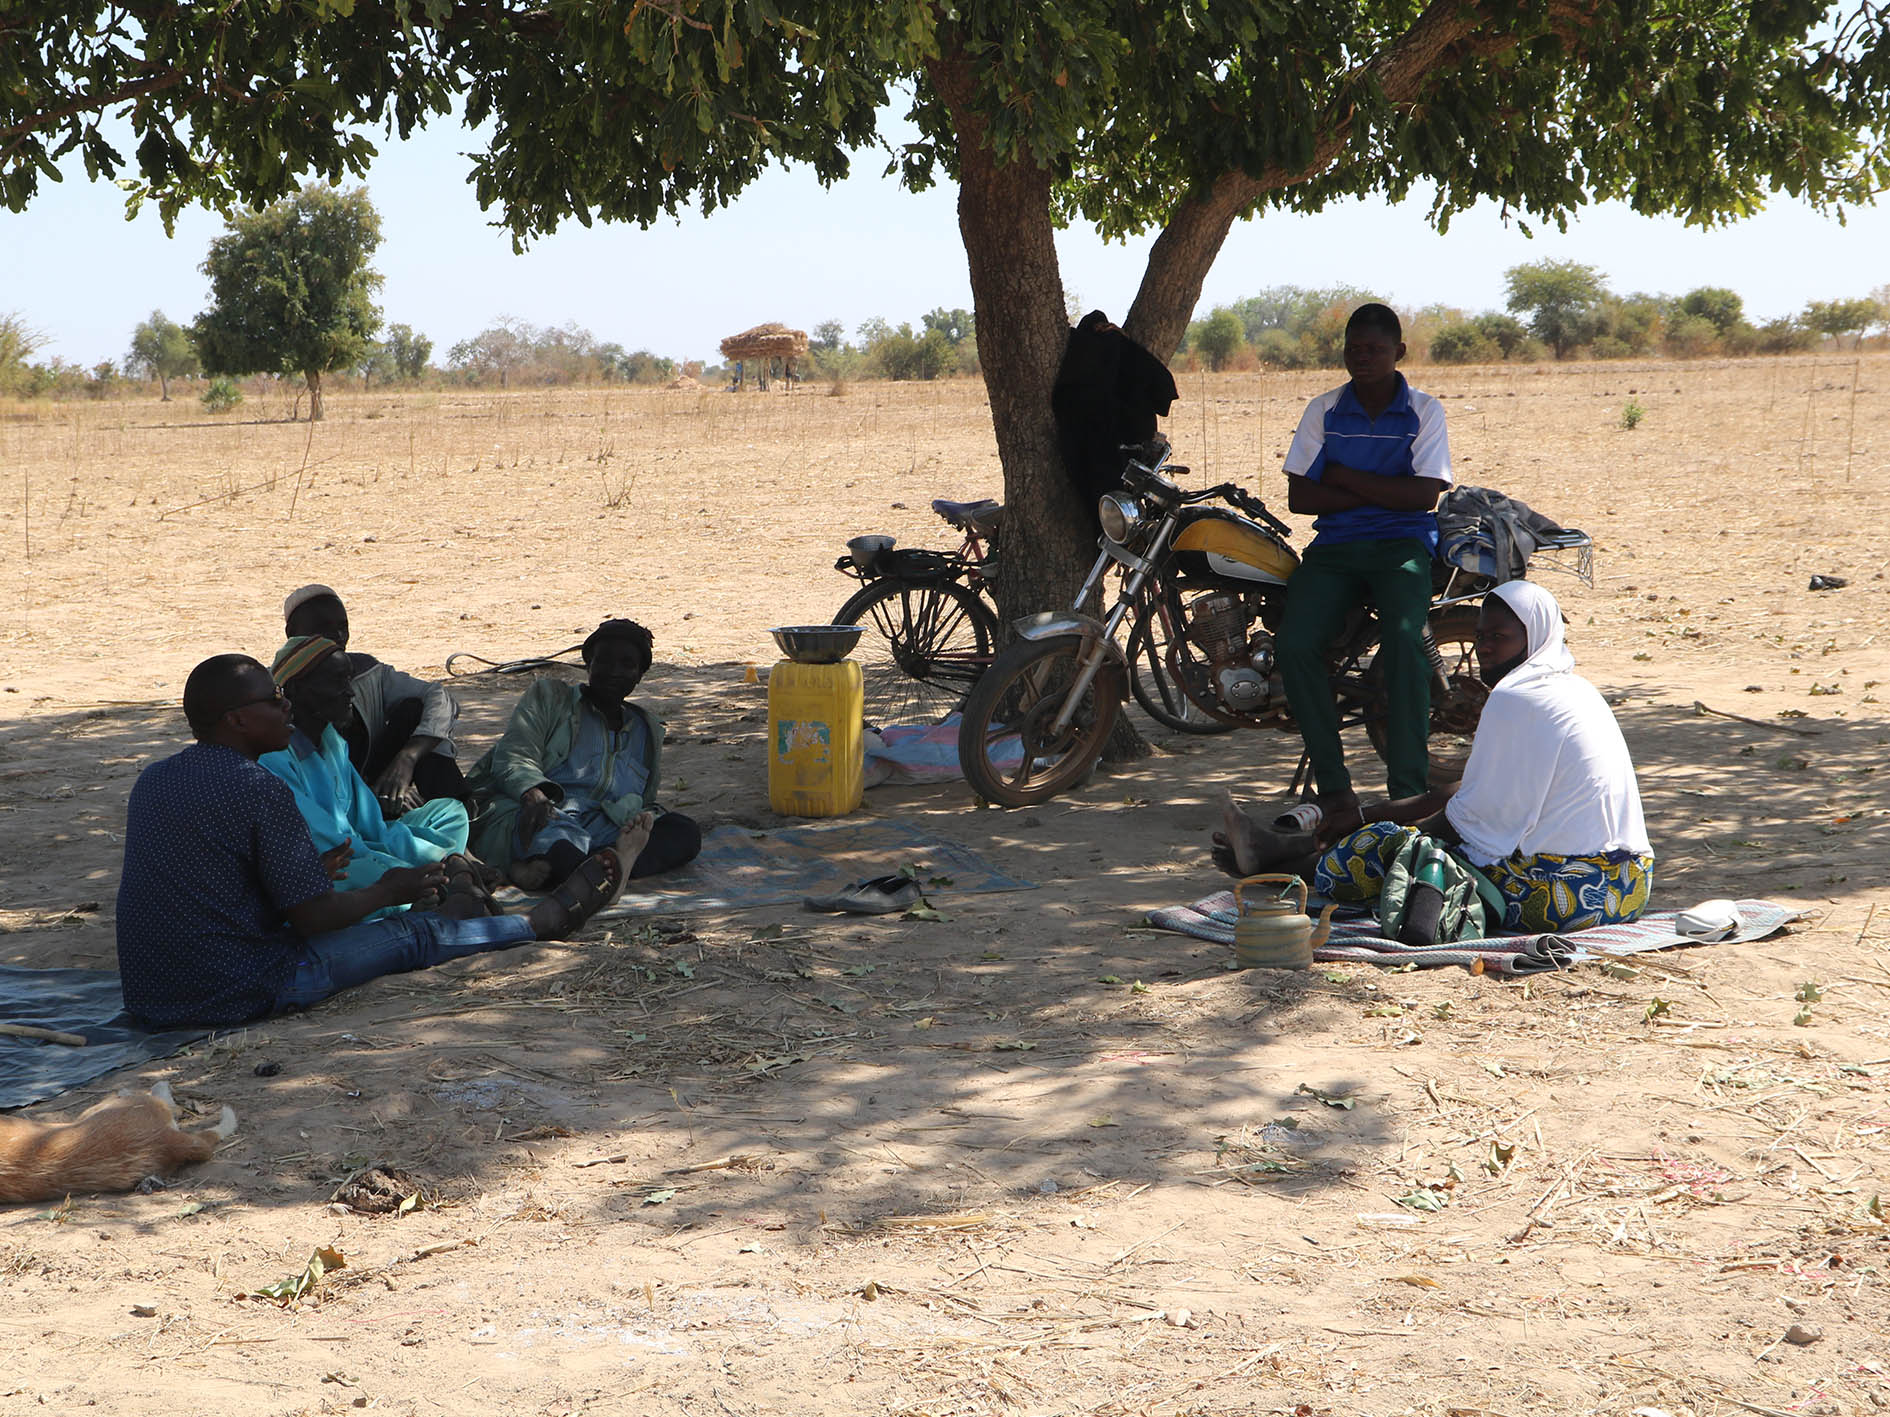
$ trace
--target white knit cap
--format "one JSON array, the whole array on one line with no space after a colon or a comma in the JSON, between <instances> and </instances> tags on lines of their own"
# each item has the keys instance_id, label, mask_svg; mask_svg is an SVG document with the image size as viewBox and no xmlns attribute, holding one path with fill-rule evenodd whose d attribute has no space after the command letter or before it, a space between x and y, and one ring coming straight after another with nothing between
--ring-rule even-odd
<instances>
[{"instance_id":1,"label":"white knit cap","mask_svg":"<svg viewBox=\"0 0 1890 1417\"><path fill-rule=\"evenodd\" d=\"M288 595L283 603L283 614L285 623L299 607L312 600L325 597L340 599L337 593L330 587L316 582L301 587Z\"/></svg>"}]
</instances>

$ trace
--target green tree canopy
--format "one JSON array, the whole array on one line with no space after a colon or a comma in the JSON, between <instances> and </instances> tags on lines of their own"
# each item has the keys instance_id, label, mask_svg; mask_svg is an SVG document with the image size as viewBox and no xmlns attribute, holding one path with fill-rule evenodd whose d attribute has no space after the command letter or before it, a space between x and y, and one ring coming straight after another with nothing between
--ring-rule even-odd
<instances>
[{"instance_id":1,"label":"green tree canopy","mask_svg":"<svg viewBox=\"0 0 1890 1417\"><path fill-rule=\"evenodd\" d=\"M169 401L168 384L170 378L189 376L199 369L199 358L188 329L169 319L160 309L134 329L126 364L128 369L160 381L161 401Z\"/></svg>"},{"instance_id":2,"label":"green tree canopy","mask_svg":"<svg viewBox=\"0 0 1890 1417\"><path fill-rule=\"evenodd\" d=\"M1234 310L1223 307L1215 310L1199 328L1194 337L1195 346L1208 358L1211 369L1218 371L1224 368L1236 352L1246 346L1245 331L1240 317Z\"/></svg>"},{"instance_id":3,"label":"green tree canopy","mask_svg":"<svg viewBox=\"0 0 1890 1417\"><path fill-rule=\"evenodd\" d=\"M1533 334L1549 345L1558 361L1595 336L1598 315L1607 292L1604 279L1594 267L1574 262L1549 260L1515 266L1506 273L1507 303L1509 311L1530 313Z\"/></svg>"},{"instance_id":4,"label":"green tree canopy","mask_svg":"<svg viewBox=\"0 0 1890 1417\"><path fill-rule=\"evenodd\" d=\"M1087 220L1108 236L1156 232L1123 329L1148 349L1174 350L1231 223L1267 210L1315 210L1344 196L1425 194L1438 225L1485 198L1522 217L1557 222L1588 201L1614 198L1707 225L1751 213L1775 190L1827 205L1866 200L1890 181L1890 37L1872 0L1560 0L1551 6L1511 0L1196 0L1188 5L1131 0L649 0L625 7L555 0L247 0L126 9L102 0L19 0L0 17L0 200L21 208L61 153L78 149L94 176L124 172L169 215L185 202L258 202L283 195L300 176L365 172L372 127L399 131L459 110L482 135L471 165L478 195L523 242L573 219L650 222L690 204L713 212L774 164L802 163L830 182L881 141L908 187L955 181L987 388L1010 502L1034 554L1004 559L999 591L1013 610L1060 600L1088 561L1083 513L1060 474L1048 396L1068 327L1053 237L1058 222ZM129 163L99 120L123 113L137 143ZM908 118L913 135L880 131L892 111Z\"/></svg>"},{"instance_id":5,"label":"green tree canopy","mask_svg":"<svg viewBox=\"0 0 1890 1417\"><path fill-rule=\"evenodd\" d=\"M1883 317L1883 309L1873 297L1808 302L1802 321L1809 329L1838 338L1847 333L1855 332L1860 345L1863 332Z\"/></svg>"},{"instance_id":6,"label":"green tree canopy","mask_svg":"<svg viewBox=\"0 0 1890 1417\"><path fill-rule=\"evenodd\" d=\"M32 371L26 360L47 342L44 333L31 327L16 313L0 314L0 394L11 394L26 391L32 382Z\"/></svg>"},{"instance_id":7,"label":"green tree canopy","mask_svg":"<svg viewBox=\"0 0 1890 1417\"><path fill-rule=\"evenodd\" d=\"M389 325L383 338L372 347L364 367L364 373L370 382L415 381L426 371L433 347L432 340L403 323Z\"/></svg>"},{"instance_id":8,"label":"green tree canopy","mask_svg":"<svg viewBox=\"0 0 1890 1417\"><path fill-rule=\"evenodd\" d=\"M1719 335L1724 336L1732 332L1744 319L1743 298L1731 289L1716 287L1700 287L1688 292L1678 302L1678 310L1686 315L1699 317L1710 321Z\"/></svg>"},{"instance_id":9,"label":"green tree canopy","mask_svg":"<svg viewBox=\"0 0 1890 1417\"><path fill-rule=\"evenodd\" d=\"M322 374L359 365L368 353L381 317L371 298L382 280L367 264L380 241L379 219L362 187L344 191L312 183L296 195L229 218L229 232L213 241L202 268L211 281L212 306L194 321L193 338L207 373L237 375L260 372L303 375L311 392L310 420L323 418Z\"/></svg>"}]
</instances>

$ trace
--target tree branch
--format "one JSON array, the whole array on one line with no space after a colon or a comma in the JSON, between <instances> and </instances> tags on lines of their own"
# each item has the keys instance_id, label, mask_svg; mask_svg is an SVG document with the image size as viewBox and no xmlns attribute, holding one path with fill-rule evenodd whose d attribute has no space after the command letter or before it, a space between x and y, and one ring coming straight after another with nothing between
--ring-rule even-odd
<instances>
[{"instance_id":1,"label":"tree branch","mask_svg":"<svg viewBox=\"0 0 1890 1417\"><path fill-rule=\"evenodd\" d=\"M1152 246L1143 280L1123 326L1127 335L1163 358L1178 348L1205 278L1233 223L1271 191L1305 182L1327 170L1350 143L1360 89L1373 83L1393 106L1407 108L1421 100L1432 84L1443 82L1466 59L1487 57L1513 47L1519 41L1513 32L1491 28L1491 16L1462 0L1433 0L1404 34L1356 71L1329 103L1317 126L1318 136L1311 159L1298 169L1275 165L1256 175L1239 170L1222 173L1206 190L1182 199ZM1560 0L1551 7L1551 24L1562 33L1576 32L1591 22L1606 0Z\"/></svg>"},{"instance_id":2,"label":"tree branch","mask_svg":"<svg viewBox=\"0 0 1890 1417\"><path fill-rule=\"evenodd\" d=\"M81 113L99 111L115 105L178 86L184 79L182 72L171 70L126 83L108 94L83 96L57 108L41 111L26 120L0 129L0 139L7 139L55 125L64 119ZM0 152L0 159L10 155L17 145L11 144Z\"/></svg>"}]
</instances>

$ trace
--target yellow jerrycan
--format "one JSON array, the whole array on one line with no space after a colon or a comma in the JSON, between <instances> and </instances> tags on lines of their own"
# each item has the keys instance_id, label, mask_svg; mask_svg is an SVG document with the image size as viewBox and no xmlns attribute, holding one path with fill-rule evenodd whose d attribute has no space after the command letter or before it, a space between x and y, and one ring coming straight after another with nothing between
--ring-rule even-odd
<instances>
[{"instance_id":1,"label":"yellow jerrycan","mask_svg":"<svg viewBox=\"0 0 1890 1417\"><path fill-rule=\"evenodd\" d=\"M1262 874L1240 880L1234 888L1236 917L1234 946L1237 966L1245 968L1309 969L1313 963L1313 951L1329 937L1331 916L1338 906L1327 906L1316 924L1306 913L1308 890L1305 880L1290 874ZM1285 886L1287 890L1250 899L1244 894L1250 888L1263 885ZM1298 894L1297 904L1288 897L1295 888Z\"/></svg>"},{"instance_id":2,"label":"yellow jerrycan","mask_svg":"<svg viewBox=\"0 0 1890 1417\"><path fill-rule=\"evenodd\" d=\"M769 801L774 810L786 816L821 817L846 815L859 807L863 793L863 678L860 663L834 655L831 648L812 650L801 647L812 631L829 627L792 627L774 633L791 656L818 653L829 662L800 662L791 657L774 665L768 680ZM844 654L858 635L856 627L835 627L852 631L840 653Z\"/></svg>"}]
</instances>

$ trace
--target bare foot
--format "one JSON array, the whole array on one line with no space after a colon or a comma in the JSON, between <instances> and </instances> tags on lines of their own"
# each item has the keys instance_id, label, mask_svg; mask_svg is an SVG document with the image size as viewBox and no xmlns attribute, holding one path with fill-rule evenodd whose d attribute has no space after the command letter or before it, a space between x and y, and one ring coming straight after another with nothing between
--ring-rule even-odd
<instances>
[{"instance_id":1,"label":"bare foot","mask_svg":"<svg viewBox=\"0 0 1890 1417\"><path fill-rule=\"evenodd\" d=\"M614 847L627 872L633 869L636 861L650 840L655 819L654 812L644 811L623 825Z\"/></svg>"},{"instance_id":2,"label":"bare foot","mask_svg":"<svg viewBox=\"0 0 1890 1417\"><path fill-rule=\"evenodd\" d=\"M550 876L550 863L546 857L534 857L515 861L509 867L506 874L511 883L524 891L537 892L545 886Z\"/></svg>"}]
</instances>

